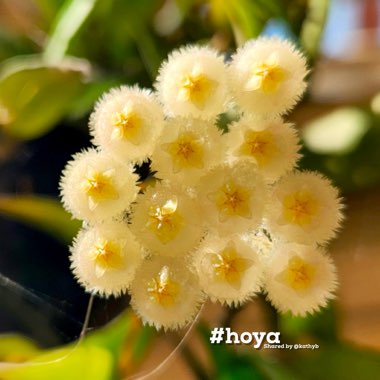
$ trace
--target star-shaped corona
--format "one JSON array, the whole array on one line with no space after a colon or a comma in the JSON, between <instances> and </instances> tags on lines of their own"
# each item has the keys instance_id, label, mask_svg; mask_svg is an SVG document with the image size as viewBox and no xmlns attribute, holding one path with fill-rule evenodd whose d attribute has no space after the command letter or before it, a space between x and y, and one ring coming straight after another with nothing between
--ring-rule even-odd
<instances>
[{"instance_id":1,"label":"star-shaped corona","mask_svg":"<svg viewBox=\"0 0 380 380\"><path fill-rule=\"evenodd\" d=\"M273 93L277 91L282 82L286 79L288 75L287 71L282 68L279 64L278 58L276 54L272 54L269 58L261 62L256 62L252 65L251 72L251 76L246 84L245 89L248 91L252 91L259 90L265 93Z\"/></svg>"}]
</instances>

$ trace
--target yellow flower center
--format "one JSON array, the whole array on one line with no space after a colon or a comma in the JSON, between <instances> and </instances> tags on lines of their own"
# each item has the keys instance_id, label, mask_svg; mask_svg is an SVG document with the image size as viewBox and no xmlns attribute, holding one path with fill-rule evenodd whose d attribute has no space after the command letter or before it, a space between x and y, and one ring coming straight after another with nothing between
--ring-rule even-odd
<instances>
[{"instance_id":1,"label":"yellow flower center","mask_svg":"<svg viewBox=\"0 0 380 380\"><path fill-rule=\"evenodd\" d=\"M168 200L162 207L155 205L150 208L148 215L148 219L147 226L156 236L164 245L169 242L175 238L181 230L183 225L183 218L180 214L177 209L177 198L172 200Z\"/></svg>"},{"instance_id":2,"label":"yellow flower center","mask_svg":"<svg viewBox=\"0 0 380 380\"><path fill-rule=\"evenodd\" d=\"M314 217L318 211L319 207L318 201L309 192L305 191L299 191L288 195L284 197L283 202L283 215L286 220L291 223L297 224L301 226L306 225L311 223Z\"/></svg>"},{"instance_id":3,"label":"yellow flower center","mask_svg":"<svg viewBox=\"0 0 380 380\"><path fill-rule=\"evenodd\" d=\"M193 103L198 109L203 109L208 98L214 90L217 85L215 81L209 78L204 74L193 70L193 72L189 74L184 75L181 80L180 83L179 99L183 101L189 101Z\"/></svg>"},{"instance_id":4,"label":"yellow flower center","mask_svg":"<svg viewBox=\"0 0 380 380\"><path fill-rule=\"evenodd\" d=\"M121 140L125 139L128 140L134 144L140 144L141 140L142 119L132 110L126 110L122 112L117 112L113 115L112 119L113 131L110 139L117 139Z\"/></svg>"},{"instance_id":5,"label":"yellow flower center","mask_svg":"<svg viewBox=\"0 0 380 380\"><path fill-rule=\"evenodd\" d=\"M247 130L244 136L244 142L240 147L238 151L239 154L252 157L255 159L258 165L262 166L268 163L273 157L277 152L277 148L274 142L273 135L270 131L257 131Z\"/></svg>"},{"instance_id":6,"label":"yellow flower center","mask_svg":"<svg viewBox=\"0 0 380 380\"><path fill-rule=\"evenodd\" d=\"M180 134L176 140L171 143L163 145L163 149L170 154L173 162L173 168L174 172L178 172L182 169L187 168L203 168L204 164L204 153L202 145L197 135L192 132L185 132Z\"/></svg>"},{"instance_id":7,"label":"yellow flower center","mask_svg":"<svg viewBox=\"0 0 380 380\"><path fill-rule=\"evenodd\" d=\"M280 275L286 283L295 290L305 290L311 287L313 281L315 276L315 267L311 264L305 262L305 261L296 255L289 260L288 265L284 272Z\"/></svg>"},{"instance_id":8,"label":"yellow flower center","mask_svg":"<svg viewBox=\"0 0 380 380\"><path fill-rule=\"evenodd\" d=\"M97 171L90 169L81 184L82 189L88 197L89 203L89 209L94 210L100 202L107 200L113 200L118 199L119 195L115 188L113 180L114 170L108 170L103 172Z\"/></svg>"},{"instance_id":9,"label":"yellow flower center","mask_svg":"<svg viewBox=\"0 0 380 380\"><path fill-rule=\"evenodd\" d=\"M287 79L288 75L287 71L280 67L277 56L272 54L267 60L254 64L251 70L252 75L246 86L247 91L251 91L260 90L265 93L271 93L275 92L283 81Z\"/></svg>"},{"instance_id":10,"label":"yellow flower center","mask_svg":"<svg viewBox=\"0 0 380 380\"><path fill-rule=\"evenodd\" d=\"M93 249L90 253L90 258L95 262L96 266L96 275L99 277L103 275L106 270L111 269L118 269L122 268L124 264L123 259L121 253L121 249L119 245L109 241L105 239L100 239L95 245Z\"/></svg>"},{"instance_id":11,"label":"yellow flower center","mask_svg":"<svg viewBox=\"0 0 380 380\"><path fill-rule=\"evenodd\" d=\"M234 181L230 180L223 185L220 189L211 195L211 197L215 203L218 209L220 216L221 221L223 221L227 218L231 216L239 216L247 218L251 217L250 202L250 191L242 186L238 186Z\"/></svg>"},{"instance_id":12,"label":"yellow flower center","mask_svg":"<svg viewBox=\"0 0 380 380\"><path fill-rule=\"evenodd\" d=\"M216 279L227 282L232 285L240 286L242 276L247 269L252 266L253 262L250 260L239 256L233 243L230 243L224 250L219 253L211 254L210 259L211 263Z\"/></svg>"},{"instance_id":13,"label":"yellow flower center","mask_svg":"<svg viewBox=\"0 0 380 380\"><path fill-rule=\"evenodd\" d=\"M164 266L159 273L158 276L149 281L147 288L147 291L151 300L155 302L161 306L167 307L173 305L176 301L180 288L179 284L172 280L168 266Z\"/></svg>"}]
</instances>

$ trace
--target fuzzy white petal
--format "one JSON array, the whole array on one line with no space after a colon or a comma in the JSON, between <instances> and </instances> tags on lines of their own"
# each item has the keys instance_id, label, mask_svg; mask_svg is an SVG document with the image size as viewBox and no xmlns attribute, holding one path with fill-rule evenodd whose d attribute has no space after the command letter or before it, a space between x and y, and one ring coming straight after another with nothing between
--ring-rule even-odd
<instances>
[{"instance_id":1,"label":"fuzzy white petal","mask_svg":"<svg viewBox=\"0 0 380 380\"><path fill-rule=\"evenodd\" d=\"M131 219L131 229L139 240L141 244L154 253L159 255L181 257L198 244L203 233L203 223L200 217L199 205L180 186L162 182L157 182L154 187L149 187L144 194L139 195L135 204L132 210Z\"/></svg>"},{"instance_id":2,"label":"fuzzy white petal","mask_svg":"<svg viewBox=\"0 0 380 380\"><path fill-rule=\"evenodd\" d=\"M238 105L247 113L268 114L282 114L290 110L298 101L305 90L306 86L305 77L307 73L306 63L306 59L296 48L293 44L288 41L275 38L271 38L263 37L256 40L249 41L237 51L233 58L231 65L235 99ZM280 71L279 79L269 91L265 91L265 87L259 85L260 80L264 77L256 74L258 71L266 72L265 65L274 67L274 70ZM269 72L268 77L271 81L271 75L276 75Z\"/></svg>"},{"instance_id":3,"label":"fuzzy white petal","mask_svg":"<svg viewBox=\"0 0 380 380\"><path fill-rule=\"evenodd\" d=\"M91 115L89 124L91 133L93 137L93 142L115 158L123 162L130 161L142 161L148 158L153 151L156 140L162 131L163 121L163 114L161 109L153 94L148 90L135 87L122 86L113 89L103 95L96 105L94 111ZM126 125L125 133L123 135L122 122L126 123L129 119L129 125ZM121 117L126 117L118 124L116 119ZM117 129L118 125L121 129Z\"/></svg>"},{"instance_id":4,"label":"fuzzy white petal","mask_svg":"<svg viewBox=\"0 0 380 380\"><path fill-rule=\"evenodd\" d=\"M336 269L330 257L322 249L309 246L299 245L291 243L279 244L274 247L272 258L269 262L265 275L264 285L267 293L268 298L278 311L285 312L289 311L296 315L304 316L308 313L312 313L327 305L328 300L334 297L333 293L337 285ZM288 270L291 269L292 259L302 263L308 267L310 272L310 279L306 287L294 287L287 279L286 275Z\"/></svg>"},{"instance_id":5,"label":"fuzzy white petal","mask_svg":"<svg viewBox=\"0 0 380 380\"><path fill-rule=\"evenodd\" d=\"M110 222L112 223L99 224L94 227L85 228L80 231L71 248L71 267L75 276L80 284L85 287L86 291L104 296L114 295L115 296L125 293L133 278L137 268L141 263L143 254L140 246L130 231L126 223L120 222ZM97 244L102 244L102 242L106 242L117 248L117 254L120 255L118 265L107 267L100 265L94 258L94 254Z\"/></svg>"},{"instance_id":6,"label":"fuzzy white petal","mask_svg":"<svg viewBox=\"0 0 380 380\"><path fill-rule=\"evenodd\" d=\"M260 258L259 250L251 244L246 243L237 235L228 238L224 238L208 235L194 254L193 259L193 266L199 278L199 281L203 291L210 297L212 301L219 301L224 304L236 306L245 302L254 296L260 290L262 277L263 267ZM234 255L229 262L228 254L231 249Z\"/></svg>"},{"instance_id":7,"label":"fuzzy white petal","mask_svg":"<svg viewBox=\"0 0 380 380\"><path fill-rule=\"evenodd\" d=\"M155 256L145 260L137 272L134 280L131 286L131 304L136 313L141 317L144 323L155 326L158 329L162 328L167 329L176 329L181 328L193 320L198 310L203 299L202 293L199 287L196 277L189 271L185 261L175 258L167 258ZM164 304L157 301L154 296L149 290L153 281L162 276L166 269L171 284L175 286L175 293L170 299L170 303ZM161 286L161 291L165 291Z\"/></svg>"},{"instance_id":8,"label":"fuzzy white petal","mask_svg":"<svg viewBox=\"0 0 380 380\"><path fill-rule=\"evenodd\" d=\"M163 133L158 141L154 152L151 159L152 163L151 166L152 170L157 171L156 177L173 181L192 186L196 185L202 175L213 167L221 162L225 147L226 140L216 126L214 122L195 119L175 118L167 122Z\"/></svg>"},{"instance_id":9,"label":"fuzzy white petal","mask_svg":"<svg viewBox=\"0 0 380 380\"><path fill-rule=\"evenodd\" d=\"M70 212L75 218L91 222L99 222L119 215L129 208L131 203L136 197L138 190L136 183L138 176L132 172L132 168L128 165L120 163L104 153L98 152L94 149L90 149L74 155L72 160L68 162L62 175L60 185L62 201L66 210ZM109 188L108 195L96 197L92 196L86 188L96 176L102 176L106 184Z\"/></svg>"},{"instance_id":10,"label":"fuzzy white petal","mask_svg":"<svg viewBox=\"0 0 380 380\"><path fill-rule=\"evenodd\" d=\"M279 118L265 120L246 115L232 125L229 132L226 137L228 140L228 152L232 159L241 157L250 159L257 165L257 169L268 183L272 183L288 172L293 170L299 157L298 151L300 147L299 140L296 131L291 124L285 123Z\"/></svg>"},{"instance_id":11,"label":"fuzzy white petal","mask_svg":"<svg viewBox=\"0 0 380 380\"><path fill-rule=\"evenodd\" d=\"M195 117L205 119L211 119L220 113L224 112L226 105L230 98L229 91L229 72L224 64L223 59L216 51L209 47L188 46L175 51L169 56L167 61L162 64L155 87L162 102L166 113L171 116Z\"/></svg>"},{"instance_id":12,"label":"fuzzy white petal","mask_svg":"<svg viewBox=\"0 0 380 380\"><path fill-rule=\"evenodd\" d=\"M256 169L256 165L250 161L245 159L236 160L233 165L220 165L201 178L198 189L199 193L199 201L203 211L202 215L207 222L210 229L220 235L227 235L237 233L242 233L248 230L253 230L257 228L262 220L268 190L262 178Z\"/></svg>"},{"instance_id":13,"label":"fuzzy white petal","mask_svg":"<svg viewBox=\"0 0 380 380\"><path fill-rule=\"evenodd\" d=\"M339 198L337 189L331 185L330 181L317 172L294 172L284 177L275 185L271 194L271 202L267 204L266 219L267 226L272 236L277 239L302 243L313 243L324 244L335 236L343 218L342 209L343 207Z\"/></svg>"}]
</instances>

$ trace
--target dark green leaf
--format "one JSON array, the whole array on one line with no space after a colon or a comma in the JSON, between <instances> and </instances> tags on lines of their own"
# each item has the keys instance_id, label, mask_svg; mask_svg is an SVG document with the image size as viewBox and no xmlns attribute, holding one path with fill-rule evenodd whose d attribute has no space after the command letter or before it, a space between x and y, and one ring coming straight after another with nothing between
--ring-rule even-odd
<instances>
[{"instance_id":1,"label":"dark green leaf","mask_svg":"<svg viewBox=\"0 0 380 380\"><path fill-rule=\"evenodd\" d=\"M71 220L69 214L64 210L59 202L52 198L32 195L28 196L14 196L0 195L0 214L30 225L50 234L54 236L65 243L70 242L80 227L80 222Z\"/></svg>"}]
</instances>

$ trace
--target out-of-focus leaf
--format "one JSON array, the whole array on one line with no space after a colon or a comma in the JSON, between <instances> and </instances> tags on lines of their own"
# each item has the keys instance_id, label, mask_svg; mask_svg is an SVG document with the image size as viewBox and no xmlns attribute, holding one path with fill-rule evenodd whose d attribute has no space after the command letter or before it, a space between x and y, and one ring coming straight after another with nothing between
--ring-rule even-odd
<instances>
[{"instance_id":1,"label":"out-of-focus leaf","mask_svg":"<svg viewBox=\"0 0 380 380\"><path fill-rule=\"evenodd\" d=\"M302 27L300 34L301 43L310 58L314 59L317 55L319 51L320 41L321 37L324 27L328 11L330 0L309 0L308 3L308 8L306 18L303 22Z\"/></svg>"},{"instance_id":2,"label":"out-of-focus leaf","mask_svg":"<svg viewBox=\"0 0 380 380\"><path fill-rule=\"evenodd\" d=\"M87 84L85 91L78 96L72 104L69 110L69 114L71 118L79 118L83 117L94 107L94 103L100 98L103 93L107 92L110 88L119 86L123 84L121 80L113 79L108 80L104 80Z\"/></svg>"},{"instance_id":3,"label":"out-of-focus leaf","mask_svg":"<svg viewBox=\"0 0 380 380\"><path fill-rule=\"evenodd\" d=\"M279 315L278 320L279 328L282 333L282 337L285 337L287 343L288 339L297 340L305 336L314 335L318 340L320 339L324 341L332 341L336 340L336 321L334 308L331 306L324 309L320 312L312 315L308 315L305 317L300 317L294 316L289 313Z\"/></svg>"},{"instance_id":4,"label":"out-of-focus leaf","mask_svg":"<svg viewBox=\"0 0 380 380\"><path fill-rule=\"evenodd\" d=\"M359 135L357 140L354 144L355 148L346 153L341 152L337 153L316 153L310 150L305 144L303 148L303 156L300 162L300 167L304 169L313 170L317 170L328 176L343 192L349 192L370 187L380 183L380 173L379 169L380 155L380 151L378 148L380 144L380 116L369 112L364 108L361 112L366 112L365 122L368 127L366 133L362 136ZM330 128L334 129L334 124L330 124ZM360 116L358 120L363 120Z\"/></svg>"},{"instance_id":5,"label":"out-of-focus leaf","mask_svg":"<svg viewBox=\"0 0 380 380\"><path fill-rule=\"evenodd\" d=\"M60 62L66 54L70 44L70 42L76 35L87 18L90 14L97 2L97 0L66 0L56 17L50 37L44 53L44 57L47 62L54 63Z\"/></svg>"},{"instance_id":6,"label":"out-of-focus leaf","mask_svg":"<svg viewBox=\"0 0 380 380\"><path fill-rule=\"evenodd\" d=\"M112 356L106 349L96 346L78 345L80 346L51 350L44 354L37 357L32 361L19 366L12 367L6 364L0 367L0 375L2 380L48 380L52 379L57 380L77 379L86 380L110 380L113 368Z\"/></svg>"},{"instance_id":7,"label":"out-of-focus leaf","mask_svg":"<svg viewBox=\"0 0 380 380\"><path fill-rule=\"evenodd\" d=\"M62 4L62 0L34 0L34 2L38 8L39 13L41 14L44 19L45 23L51 23L51 21L57 13L59 9Z\"/></svg>"},{"instance_id":8,"label":"out-of-focus leaf","mask_svg":"<svg viewBox=\"0 0 380 380\"><path fill-rule=\"evenodd\" d=\"M6 216L40 229L54 236L66 244L70 242L80 227L80 222L71 220L69 214L64 210L59 202L52 198L32 195L28 196L20 196L0 195L0 213Z\"/></svg>"},{"instance_id":9,"label":"out-of-focus leaf","mask_svg":"<svg viewBox=\"0 0 380 380\"><path fill-rule=\"evenodd\" d=\"M132 38L137 47L143 63L152 80L156 77L159 66L165 55L157 47L151 31L149 27L154 14L159 6L158 2L153 3L152 7L152 0L140 0L138 1L116 2L112 10L113 14L113 24L120 25L122 29ZM120 33L120 28L117 32Z\"/></svg>"},{"instance_id":10,"label":"out-of-focus leaf","mask_svg":"<svg viewBox=\"0 0 380 380\"><path fill-rule=\"evenodd\" d=\"M314 120L302 128L302 136L306 146L312 151L316 153L327 154L346 154L352 152L358 147L361 140L368 130L370 126L370 120L366 113L361 109L350 107L352 108L345 107L332 112L325 116Z\"/></svg>"},{"instance_id":11,"label":"out-of-focus leaf","mask_svg":"<svg viewBox=\"0 0 380 380\"><path fill-rule=\"evenodd\" d=\"M89 76L89 67L86 61L71 59L67 59L59 65L45 65L39 57L32 57L18 57L4 62L0 68L0 123L6 132L19 138L26 139L38 138L52 128L66 113L74 98L84 91L84 82Z\"/></svg>"},{"instance_id":12,"label":"out-of-focus leaf","mask_svg":"<svg viewBox=\"0 0 380 380\"><path fill-rule=\"evenodd\" d=\"M129 309L106 326L98 330L88 333L81 342L72 344L56 349L40 350L34 358L20 366L12 366L11 360L7 360L3 356L4 362L0 364L0 379L5 380L48 380L52 379L109 380L116 377L117 373L130 374L133 370L147 348L153 334L153 329L142 327L141 323ZM27 347L34 348L31 342L29 347L24 338L14 336L14 340L21 343L15 346L9 346L8 357L15 354L13 347ZM7 339L0 336L0 355L2 352L2 339ZM133 363L125 362L125 358L133 360ZM35 348L35 354L39 349ZM128 352L133 353L130 357ZM137 354L135 350L138 345Z\"/></svg>"},{"instance_id":13,"label":"out-of-focus leaf","mask_svg":"<svg viewBox=\"0 0 380 380\"><path fill-rule=\"evenodd\" d=\"M232 27L237 45L241 45L248 39L256 37L260 34L269 16L270 16L265 8L259 6L256 2L248 0L210 0L212 12L215 20L218 22L222 22L225 17L227 18Z\"/></svg>"},{"instance_id":14,"label":"out-of-focus leaf","mask_svg":"<svg viewBox=\"0 0 380 380\"><path fill-rule=\"evenodd\" d=\"M294 350L289 356L290 365L302 378L310 380L323 380L327 379L342 380L350 380L354 379L367 380L378 379L380 371L380 355L379 353L361 349L341 344L322 346L317 350L309 351L306 350L298 351L299 355L294 355Z\"/></svg>"},{"instance_id":15,"label":"out-of-focus leaf","mask_svg":"<svg viewBox=\"0 0 380 380\"><path fill-rule=\"evenodd\" d=\"M0 362L9 362L14 363L23 362L32 358L38 354L40 350L32 341L22 336L18 335L7 334L5 335L0 335Z\"/></svg>"}]
</instances>

